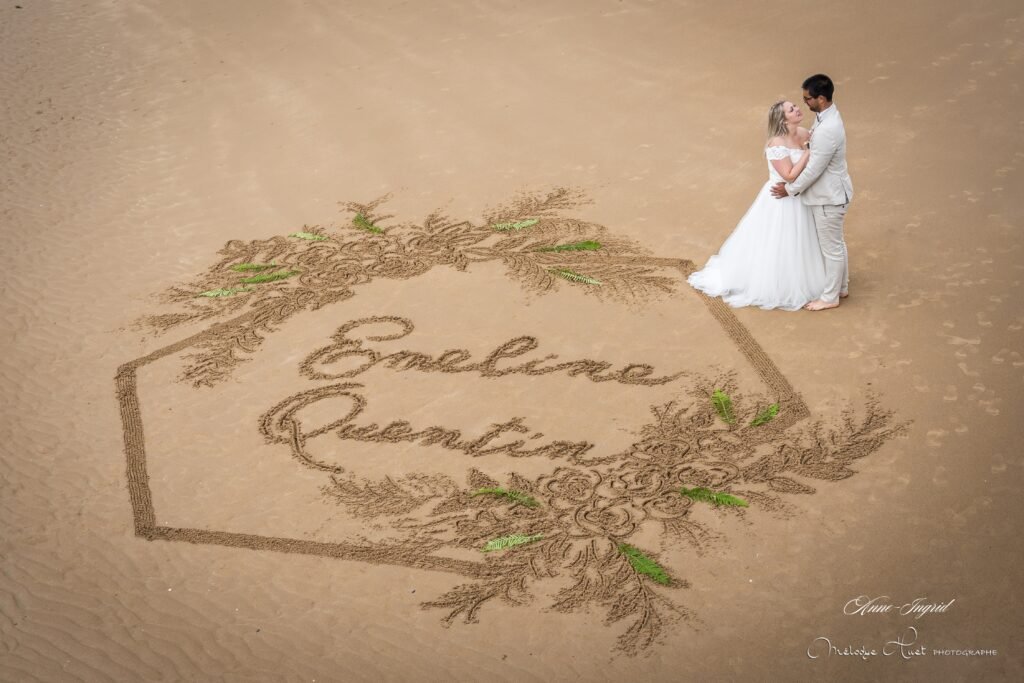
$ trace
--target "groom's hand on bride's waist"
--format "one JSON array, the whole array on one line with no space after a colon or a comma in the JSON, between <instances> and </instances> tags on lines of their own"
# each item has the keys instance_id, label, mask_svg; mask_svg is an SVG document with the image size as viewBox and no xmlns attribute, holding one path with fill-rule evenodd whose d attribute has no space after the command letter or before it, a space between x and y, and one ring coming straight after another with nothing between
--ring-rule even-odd
<instances>
[{"instance_id":1,"label":"groom's hand on bride's waist","mask_svg":"<svg viewBox=\"0 0 1024 683\"><path fill-rule=\"evenodd\" d=\"M775 198L781 198L789 196L785 188L785 182L780 182L772 186L770 191Z\"/></svg>"}]
</instances>

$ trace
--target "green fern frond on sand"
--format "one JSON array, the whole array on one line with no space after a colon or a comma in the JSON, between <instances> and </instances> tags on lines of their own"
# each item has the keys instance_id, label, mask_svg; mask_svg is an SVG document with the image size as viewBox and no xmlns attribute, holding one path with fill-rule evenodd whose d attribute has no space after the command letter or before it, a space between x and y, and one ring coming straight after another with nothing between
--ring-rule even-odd
<instances>
[{"instance_id":1,"label":"green fern frond on sand","mask_svg":"<svg viewBox=\"0 0 1024 683\"><path fill-rule=\"evenodd\" d=\"M377 234L383 234L384 231L370 222L367 218L360 213L357 213L353 220L353 225L356 227L369 232Z\"/></svg>"},{"instance_id":2,"label":"green fern frond on sand","mask_svg":"<svg viewBox=\"0 0 1024 683\"><path fill-rule=\"evenodd\" d=\"M600 281L585 275L576 272L569 269L551 268L549 271L565 279L575 282L579 282L588 284L601 285Z\"/></svg>"},{"instance_id":3,"label":"green fern frond on sand","mask_svg":"<svg viewBox=\"0 0 1024 683\"><path fill-rule=\"evenodd\" d=\"M771 421L779 413L779 406L777 403L770 405L758 414L751 423L751 426L759 426Z\"/></svg>"},{"instance_id":4,"label":"green fern frond on sand","mask_svg":"<svg viewBox=\"0 0 1024 683\"><path fill-rule=\"evenodd\" d=\"M313 233L300 231L300 232L291 233L289 236L311 241L323 241L328 239L327 237Z\"/></svg>"},{"instance_id":5,"label":"green fern frond on sand","mask_svg":"<svg viewBox=\"0 0 1024 683\"><path fill-rule=\"evenodd\" d=\"M700 487L689 489L682 487L680 491L681 495L691 498L693 500L711 503L717 506L722 505L745 507L749 506L745 500L729 494L711 491L710 489Z\"/></svg>"},{"instance_id":6,"label":"green fern frond on sand","mask_svg":"<svg viewBox=\"0 0 1024 683\"><path fill-rule=\"evenodd\" d=\"M539 222L539 219L527 219L522 221L497 223L491 225L494 230L507 231L512 230L517 231L534 225Z\"/></svg>"},{"instance_id":7,"label":"green fern frond on sand","mask_svg":"<svg viewBox=\"0 0 1024 683\"><path fill-rule=\"evenodd\" d=\"M250 277L244 278L240 282L247 284L257 284L285 279L299 273L301 271L293 270L281 271L273 273L265 273Z\"/></svg>"},{"instance_id":8,"label":"green fern frond on sand","mask_svg":"<svg viewBox=\"0 0 1024 683\"><path fill-rule=\"evenodd\" d=\"M542 534L530 535L525 535L513 534L488 541L481 552L488 552L506 549L533 542L542 538Z\"/></svg>"},{"instance_id":9,"label":"green fern frond on sand","mask_svg":"<svg viewBox=\"0 0 1024 683\"><path fill-rule=\"evenodd\" d=\"M245 263L241 264L237 264L230 267L230 269L237 272L260 271L278 267L276 263L265 264L249 263Z\"/></svg>"},{"instance_id":10,"label":"green fern frond on sand","mask_svg":"<svg viewBox=\"0 0 1024 683\"><path fill-rule=\"evenodd\" d=\"M590 250L595 250L600 249L602 245L598 241L589 240L568 244L541 247L535 250L541 252L581 251Z\"/></svg>"},{"instance_id":11,"label":"green fern frond on sand","mask_svg":"<svg viewBox=\"0 0 1024 683\"><path fill-rule=\"evenodd\" d=\"M670 584L671 580L665 570L652 559L648 557L640 550L628 544L622 543L618 545L618 551L625 555L633 568L638 574L646 575L659 584L666 585Z\"/></svg>"},{"instance_id":12,"label":"green fern frond on sand","mask_svg":"<svg viewBox=\"0 0 1024 683\"><path fill-rule=\"evenodd\" d=\"M252 288L246 287L240 287L242 288L217 289L205 291L196 295L199 296L212 298L219 297L231 296L240 292L247 292L252 290Z\"/></svg>"},{"instance_id":13,"label":"green fern frond on sand","mask_svg":"<svg viewBox=\"0 0 1024 683\"><path fill-rule=\"evenodd\" d=\"M731 399L728 395L721 391L716 389L713 393L711 397L714 406L718 414L727 424L735 424L735 415Z\"/></svg>"},{"instance_id":14,"label":"green fern frond on sand","mask_svg":"<svg viewBox=\"0 0 1024 683\"><path fill-rule=\"evenodd\" d=\"M490 494L504 497L514 502L530 508L539 507L538 501L532 497L518 491L505 489L498 487L492 488L482 488L476 491L472 495L473 497Z\"/></svg>"}]
</instances>

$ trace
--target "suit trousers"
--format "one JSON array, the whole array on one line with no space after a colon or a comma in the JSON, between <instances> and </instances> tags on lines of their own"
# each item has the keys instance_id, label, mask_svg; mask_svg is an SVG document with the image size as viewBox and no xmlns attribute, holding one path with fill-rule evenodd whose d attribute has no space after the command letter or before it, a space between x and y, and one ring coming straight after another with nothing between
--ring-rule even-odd
<instances>
[{"instance_id":1,"label":"suit trousers","mask_svg":"<svg viewBox=\"0 0 1024 683\"><path fill-rule=\"evenodd\" d=\"M819 299L830 304L838 301L839 295L848 291L849 281L848 255L843 233L843 226L848 204L841 205L811 205L819 243L824 258L826 279L825 289Z\"/></svg>"}]
</instances>

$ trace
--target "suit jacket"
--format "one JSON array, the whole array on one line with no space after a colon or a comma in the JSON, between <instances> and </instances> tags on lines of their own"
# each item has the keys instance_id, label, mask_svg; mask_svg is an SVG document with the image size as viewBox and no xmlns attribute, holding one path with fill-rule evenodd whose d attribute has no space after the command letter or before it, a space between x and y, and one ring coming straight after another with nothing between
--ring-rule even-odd
<instances>
[{"instance_id":1,"label":"suit jacket","mask_svg":"<svg viewBox=\"0 0 1024 683\"><path fill-rule=\"evenodd\" d=\"M846 156L846 138L842 118L834 104L820 114L812 129L813 133L810 145L811 154L808 163L797 179L785 185L787 192L792 196L800 196L803 203L807 205L841 205L849 203L853 197L853 185L847 169Z\"/></svg>"}]
</instances>

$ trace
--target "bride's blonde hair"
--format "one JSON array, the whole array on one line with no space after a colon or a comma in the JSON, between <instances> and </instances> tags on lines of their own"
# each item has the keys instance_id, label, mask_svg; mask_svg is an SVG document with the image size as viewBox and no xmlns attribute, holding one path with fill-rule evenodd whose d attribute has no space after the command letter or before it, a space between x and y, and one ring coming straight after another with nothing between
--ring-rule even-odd
<instances>
[{"instance_id":1,"label":"bride's blonde hair","mask_svg":"<svg viewBox=\"0 0 1024 683\"><path fill-rule=\"evenodd\" d=\"M788 128L783 108L785 100L774 103L770 108L768 115L768 139L778 136L786 137L789 133Z\"/></svg>"}]
</instances>

